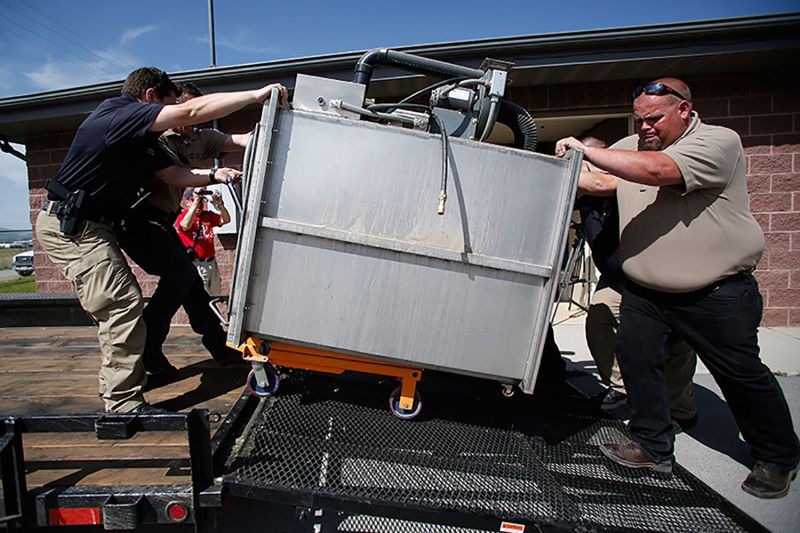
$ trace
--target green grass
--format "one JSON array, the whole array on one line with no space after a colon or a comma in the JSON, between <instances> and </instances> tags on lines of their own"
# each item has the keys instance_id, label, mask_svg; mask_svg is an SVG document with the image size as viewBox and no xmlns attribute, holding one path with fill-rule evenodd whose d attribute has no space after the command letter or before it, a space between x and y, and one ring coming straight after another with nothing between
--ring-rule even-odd
<instances>
[{"instance_id":1,"label":"green grass","mask_svg":"<svg viewBox=\"0 0 800 533\"><path fill-rule=\"evenodd\" d=\"M0 249L0 270L6 270L12 268L12 260L14 256L20 253L30 250L32 248L12 248L8 249Z\"/></svg>"},{"instance_id":2,"label":"green grass","mask_svg":"<svg viewBox=\"0 0 800 533\"><path fill-rule=\"evenodd\" d=\"M0 282L0 294L19 293L36 293L36 282L34 276L29 276L27 277L21 277L12 280Z\"/></svg>"}]
</instances>

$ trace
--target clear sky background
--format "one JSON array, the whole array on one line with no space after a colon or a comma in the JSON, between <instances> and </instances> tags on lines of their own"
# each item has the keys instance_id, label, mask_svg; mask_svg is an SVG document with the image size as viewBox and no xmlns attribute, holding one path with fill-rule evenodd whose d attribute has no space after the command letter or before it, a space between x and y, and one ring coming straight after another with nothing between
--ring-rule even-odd
<instances>
[{"instance_id":1,"label":"clear sky background","mask_svg":"<svg viewBox=\"0 0 800 533\"><path fill-rule=\"evenodd\" d=\"M668 23L800 11L800 0L671 0L663 2L575 0L569 1L515 0L493 2L435 0L394 2L319 1L215 0L216 57L218 67L382 47ZM173 72L205 68L210 65L207 0L138 0L129 3L116 0L0 0L0 98L120 80L137 66L152 65ZM0 153L0 228L30 228L25 164L5 153Z\"/></svg>"}]
</instances>

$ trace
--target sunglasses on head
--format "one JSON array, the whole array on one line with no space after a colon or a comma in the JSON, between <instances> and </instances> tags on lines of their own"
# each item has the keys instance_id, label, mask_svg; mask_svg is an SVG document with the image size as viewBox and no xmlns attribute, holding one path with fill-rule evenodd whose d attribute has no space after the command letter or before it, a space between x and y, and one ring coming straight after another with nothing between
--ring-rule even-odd
<instances>
[{"instance_id":1,"label":"sunglasses on head","mask_svg":"<svg viewBox=\"0 0 800 533\"><path fill-rule=\"evenodd\" d=\"M635 99L643 93L647 95L656 95L660 96L667 95L673 95L683 100L688 100L686 97L671 87L661 82L655 82L653 83L643 84L636 87L633 92L633 98Z\"/></svg>"}]
</instances>

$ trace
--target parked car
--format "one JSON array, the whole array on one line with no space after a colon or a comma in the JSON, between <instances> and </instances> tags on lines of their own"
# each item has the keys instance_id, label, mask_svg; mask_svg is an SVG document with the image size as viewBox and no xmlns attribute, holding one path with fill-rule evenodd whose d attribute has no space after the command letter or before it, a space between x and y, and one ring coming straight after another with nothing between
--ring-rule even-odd
<instances>
[{"instance_id":1,"label":"parked car","mask_svg":"<svg viewBox=\"0 0 800 533\"><path fill-rule=\"evenodd\" d=\"M12 262L13 268L17 274L24 276L28 276L34 273L34 252L31 250L16 255L13 257Z\"/></svg>"}]
</instances>

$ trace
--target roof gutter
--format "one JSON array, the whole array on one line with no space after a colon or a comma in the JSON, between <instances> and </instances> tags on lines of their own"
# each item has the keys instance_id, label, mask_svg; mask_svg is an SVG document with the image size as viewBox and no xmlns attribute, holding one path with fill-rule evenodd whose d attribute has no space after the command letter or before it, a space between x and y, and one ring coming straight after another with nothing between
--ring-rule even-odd
<instances>
[{"instance_id":1,"label":"roof gutter","mask_svg":"<svg viewBox=\"0 0 800 533\"><path fill-rule=\"evenodd\" d=\"M635 41L641 46L644 41L657 43L661 48L676 41L685 42L705 37L741 37L745 35L767 38L779 29L792 29L800 35L800 14L790 13L694 22L674 23L613 29L567 32L529 36L484 39L445 43L395 47L394 49L428 57L453 57L478 54L483 56L495 53L522 52L540 54L557 49L585 49L612 44L616 47L625 47L628 42ZM352 67L365 51L355 51L224 67L208 68L170 74L175 81L188 80L199 83L210 81L217 85L253 78L273 78L283 74L329 70ZM0 99L0 110L13 108L47 106L108 97L118 93L124 83L120 80L86 86L11 97Z\"/></svg>"}]
</instances>

